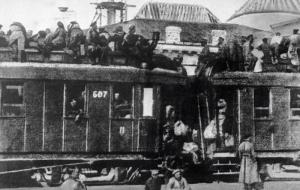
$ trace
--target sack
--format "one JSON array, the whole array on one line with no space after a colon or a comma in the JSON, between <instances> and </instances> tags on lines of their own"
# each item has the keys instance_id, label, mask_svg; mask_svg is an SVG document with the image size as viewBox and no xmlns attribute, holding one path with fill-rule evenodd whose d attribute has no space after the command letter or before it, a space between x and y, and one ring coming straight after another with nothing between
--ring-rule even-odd
<instances>
[{"instance_id":1,"label":"sack","mask_svg":"<svg viewBox=\"0 0 300 190\"><path fill-rule=\"evenodd\" d=\"M205 129L204 132L204 138L207 139L215 139L217 134L216 125L215 119L214 121L213 119Z\"/></svg>"},{"instance_id":2,"label":"sack","mask_svg":"<svg viewBox=\"0 0 300 190\"><path fill-rule=\"evenodd\" d=\"M187 143L185 142L183 146L183 150L187 152L195 152L199 150L199 148L197 144L193 142Z\"/></svg>"},{"instance_id":3,"label":"sack","mask_svg":"<svg viewBox=\"0 0 300 190\"><path fill-rule=\"evenodd\" d=\"M264 62L260 59L258 59L255 65L253 73L254 72L262 72L263 71L262 66L262 62Z\"/></svg>"},{"instance_id":4,"label":"sack","mask_svg":"<svg viewBox=\"0 0 300 190\"><path fill-rule=\"evenodd\" d=\"M186 136L188 130L188 126L186 125L181 121L177 121L174 125L174 135L177 136Z\"/></svg>"}]
</instances>

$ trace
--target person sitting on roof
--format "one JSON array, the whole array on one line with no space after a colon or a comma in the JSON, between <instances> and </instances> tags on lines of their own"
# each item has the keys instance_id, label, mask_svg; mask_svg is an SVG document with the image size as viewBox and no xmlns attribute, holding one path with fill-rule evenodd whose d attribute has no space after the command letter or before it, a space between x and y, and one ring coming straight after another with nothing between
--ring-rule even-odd
<instances>
[{"instance_id":1,"label":"person sitting on roof","mask_svg":"<svg viewBox=\"0 0 300 190\"><path fill-rule=\"evenodd\" d=\"M244 65L244 69L247 71L252 70L254 69L255 61L256 61L252 54L253 53L251 53L254 48L253 44L254 40L254 36L252 34L248 36L243 40L247 40L243 43L243 49Z\"/></svg>"},{"instance_id":2,"label":"person sitting on roof","mask_svg":"<svg viewBox=\"0 0 300 190\"><path fill-rule=\"evenodd\" d=\"M242 46L241 46L237 37L238 36L234 36L229 42L228 49L228 64L230 68L231 71L243 71L244 69L242 64L243 62L243 53Z\"/></svg>"},{"instance_id":3,"label":"person sitting on roof","mask_svg":"<svg viewBox=\"0 0 300 190\"><path fill-rule=\"evenodd\" d=\"M98 63L99 62L101 57L100 58L101 53L100 46L99 48L100 40L99 33L97 28L97 24L98 23L94 22L90 25L90 27L87 33L88 52L88 56L90 60L93 65Z\"/></svg>"},{"instance_id":4,"label":"person sitting on roof","mask_svg":"<svg viewBox=\"0 0 300 190\"><path fill-rule=\"evenodd\" d=\"M52 38L52 42L51 42L53 46L52 47L53 51L54 50L62 49L66 47L66 31L64 26L62 22L59 21L57 24L58 28L56 30L53 34Z\"/></svg>"},{"instance_id":5,"label":"person sitting on roof","mask_svg":"<svg viewBox=\"0 0 300 190\"><path fill-rule=\"evenodd\" d=\"M281 43L282 43L283 39L283 37L282 37L280 32L276 32L276 33L272 38L270 43L271 47L272 53L274 56L274 63L278 63L278 59L280 58L279 48Z\"/></svg>"},{"instance_id":6,"label":"person sitting on roof","mask_svg":"<svg viewBox=\"0 0 300 190\"><path fill-rule=\"evenodd\" d=\"M264 55L262 59L262 60L265 65L268 64L272 64L272 59L273 57L270 44L269 45L268 40L267 38L263 38L262 41L263 43L256 48L261 51L262 51Z\"/></svg>"},{"instance_id":7,"label":"person sitting on roof","mask_svg":"<svg viewBox=\"0 0 300 190\"><path fill-rule=\"evenodd\" d=\"M219 37L217 46L218 46L219 49L218 50L219 58L223 65L221 66L227 69L230 69L229 65L228 65L229 51L227 44L225 43L225 39L223 37Z\"/></svg>"},{"instance_id":8,"label":"person sitting on roof","mask_svg":"<svg viewBox=\"0 0 300 190\"><path fill-rule=\"evenodd\" d=\"M137 56L138 54L138 50L136 46L137 43L139 39L139 35L135 34L136 30L135 25L131 25L129 26L129 30L128 32L124 37L122 45L124 48L124 52L128 54L133 56Z\"/></svg>"},{"instance_id":9,"label":"person sitting on roof","mask_svg":"<svg viewBox=\"0 0 300 190\"><path fill-rule=\"evenodd\" d=\"M10 25L9 45L10 46L12 47L15 53L15 55L14 59L22 62L25 61L25 45L27 40L26 35L26 30L24 26L20 23L19 22L15 22Z\"/></svg>"},{"instance_id":10,"label":"person sitting on roof","mask_svg":"<svg viewBox=\"0 0 300 190\"><path fill-rule=\"evenodd\" d=\"M99 45L98 43L100 50L100 58L99 62L102 64L107 64L108 62L108 56L109 52L111 52L112 51L108 44L109 44L110 34L104 29L106 28L100 27L99 30Z\"/></svg>"},{"instance_id":11,"label":"person sitting on roof","mask_svg":"<svg viewBox=\"0 0 300 190\"><path fill-rule=\"evenodd\" d=\"M5 33L2 29L2 25L0 23L0 47L7 47L8 45L7 37L6 37Z\"/></svg>"},{"instance_id":12,"label":"person sitting on roof","mask_svg":"<svg viewBox=\"0 0 300 190\"><path fill-rule=\"evenodd\" d=\"M85 49L81 46L83 46L85 42L85 39L84 34L78 23L75 21L71 21L67 28L68 29L67 33L67 37L66 42L68 50L69 48L72 52L71 53L73 56L74 60L78 60L78 58L85 53L80 51Z\"/></svg>"},{"instance_id":13,"label":"person sitting on roof","mask_svg":"<svg viewBox=\"0 0 300 190\"><path fill-rule=\"evenodd\" d=\"M289 49L288 52L288 56L291 60L292 65L299 67L300 63L299 61L300 51L300 36L298 32L299 31L298 29L294 29L292 34L289 39L290 41Z\"/></svg>"},{"instance_id":14,"label":"person sitting on roof","mask_svg":"<svg viewBox=\"0 0 300 190\"><path fill-rule=\"evenodd\" d=\"M113 32L113 34L110 38L110 41L114 42L114 51L123 51L123 48L122 44L124 37L127 34L123 31L123 27L122 26L118 26Z\"/></svg>"}]
</instances>

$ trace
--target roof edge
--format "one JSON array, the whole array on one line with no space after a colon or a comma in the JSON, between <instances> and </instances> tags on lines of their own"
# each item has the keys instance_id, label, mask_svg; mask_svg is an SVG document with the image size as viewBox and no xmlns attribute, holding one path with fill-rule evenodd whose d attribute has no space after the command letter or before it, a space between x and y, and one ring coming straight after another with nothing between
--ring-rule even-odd
<instances>
[{"instance_id":1,"label":"roof edge","mask_svg":"<svg viewBox=\"0 0 300 190\"><path fill-rule=\"evenodd\" d=\"M230 17L227 21L228 22L236 18L241 16L253 14L268 13L288 13L296 15L299 15L300 17L300 12L290 11L280 11L274 10L270 10L268 11L253 11L241 14L237 14Z\"/></svg>"}]
</instances>

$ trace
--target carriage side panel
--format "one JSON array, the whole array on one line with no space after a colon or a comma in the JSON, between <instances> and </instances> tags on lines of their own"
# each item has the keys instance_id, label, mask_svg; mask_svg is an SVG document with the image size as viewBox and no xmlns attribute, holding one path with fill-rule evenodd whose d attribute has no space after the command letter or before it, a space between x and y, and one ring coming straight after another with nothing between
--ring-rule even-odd
<instances>
[{"instance_id":1,"label":"carriage side panel","mask_svg":"<svg viewBox=\"0 0 300 190\"><path fill-rule=\"evenodd\" d=\"M254 98L254 92L252 88L244 88L240 90L240 116L241 124L240 129L241 137L242 137L246 134L253 134L254 129L253 116L254 115L253 110L254 101L253 96Z\"/></svg>"},{"instance_id":2,"label":"carriage side panel","mask_svg":"<svg viewBox=\"0 0 300 190\"><path fill-rule=\"evenodd\" d=\"M65 133L64 140L64 151L69 152L84 152L86 148L86 126L87 128L86 122L88 122L84 119L83 121L76 123L74 120L74 118L67 118L66 120L65 118L65 122L64 135Z\"/></svg>"},{"instance_id":3,"label":"carriage side panel","mask_svg":"<svg viewBox=\"0 0 300 190\"><path fill-rule=\"evenodd\" d=\"M25 83L24 88L25 93L24 94L24 99L26 106L25 117L26 115L26 145L25 150L29 152L37 152L42 151L43 141L43 98L44 86L44 82L30 81L29 81Z\"/></svg>"},{"instance_id":4,"label":"carriage side panel","mask_svg":"<svg viewBox=\"0 0 300 190\"><path fill-rule=\"evenodd\" d=\"M88 151L95 152L107 152L109 147L109 118L110 96L110 88L108 84L99 84L93 83L95 84L88 84L88 113L89 117L88 140Z\"/></svg>"},{"instance_id":5,"label":"carriage side panel","mask_svg":"<svg viewBox=\"0 0 300 190\"><path fill-rule=\"evenodd\" d=\"M114 119L112 120L111 131L111 152L129 152L133 151L133 120L131 119Z\"/></svg>"},{"instance_id":6,"label":"carriage side panel","mask_svg":"<svg viewBox=\"0 0 300 190\"><path fill-rule=\"evenodd\" d=\"M23 118L1 118L0 121L0 152L22 152L24 149L24 133L25 119Z\"/></svg>"},{"instance_id":7,"label":"carriage side panel","mask_svg":"<svg viewBox=\"0 0 300 190\"><path fill-rule=\"evenodd\" d=\"M45 145L44 150L46 151L57 152L61 152L62 150L62 136L63 130L62 132L63 126L63 99L64 85L61 83L54 83L50 82L52 83L46 83L45 90L45 131L44 135L45 141Z\"/></svg>"},{"instance_id":8,"label":"carriage side panel","mask_svg":"<svg viewBox=\"0 0 300 190\"><path fill-rule=\"evenodd\" d=\"M273 97L273 106L272 104L273 112L273 117L274 115L273 123L270 124L274 126L270 126L270 132L268 133L273 132L274 134L274 148L277 149L285 149L289 148L290 141L290 137L289 110L289 91L287 88L277 87L273 87L271 90Z\"/></svg>"}]
</instances>

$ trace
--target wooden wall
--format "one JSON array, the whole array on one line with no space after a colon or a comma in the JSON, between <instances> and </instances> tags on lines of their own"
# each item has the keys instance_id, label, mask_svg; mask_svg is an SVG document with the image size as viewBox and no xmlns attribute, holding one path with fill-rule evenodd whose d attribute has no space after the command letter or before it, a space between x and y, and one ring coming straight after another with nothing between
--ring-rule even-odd
<instances>
[{"instance_id":1,"label":"wooden wall","mask_svg":"<svg viewBox=\"0 0 300 190\"><path fill-rule=\"evenodd\" d=\"M66 99L66 85L61 81L42 81L32 80L24 82L24 97L25 115L14 117L0 117L0 152L28 152L32 153L36 152L55 153L77 153L92 152L96 153L115 152L122 152L153 151L157 150L158 143L159 121L161 105L160 102L160 89L158 85L153 86L154 109L154 116L150 118L143 118L141 114L142 110L142 91L143 85L135 85L133 89L133 98L134 106L132 119L112 119L111 108L113 84L101 83L90 83L86 85L87 93L87 102L85 116L81 123L76 123L72 117L65 116L65 111L64 104L67 104ZM100 98L93 96L94 91L107 91L107 96Z\"/></svg>"},{"instance_id":2,"label":"wooden wall","mask_svg":"<svg viewBox=\"0 0 300 190\"><path fill-rule=\"evenodd\" d=\"M300 119L290 119L290 97L289 88L281 87L270 87L271 99L271 112L269 118L261 119L254 119L254 107L253 96L254 88L250 87L245 87L240 90L240 124L241 136L247 133L255 134L255 145L257 150L267 151L270 150L288 150L299 149L300 145Z\"/></svg>"}]
</instances>

